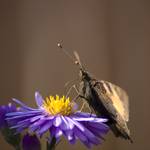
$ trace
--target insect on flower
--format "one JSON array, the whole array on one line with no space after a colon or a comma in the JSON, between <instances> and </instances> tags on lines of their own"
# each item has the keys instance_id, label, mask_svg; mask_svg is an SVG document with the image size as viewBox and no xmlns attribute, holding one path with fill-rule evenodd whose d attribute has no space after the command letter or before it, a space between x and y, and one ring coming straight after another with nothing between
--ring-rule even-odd
<instances>
[{"instance_id":1,"label":"insect on flower","mask_svg":"<svg viewBox=\"0 0 150 150\"><path fill-rule=\"evenodd\" d=\"M80 60L80 58L77 52L74 52L75 58L75 64L79 66L79 78L80 76L79 90L75 88L78 94L77 98L81 98L84 99L95 112L98 117L101 116L108 118L109 120L107 123L110 127L116 137L121 137L125 139L129 139L132 143L132 140L130 136L130 132L128 128L127 123L129 120L129 107L128 96L124 90L118 86L107 81L102 80L98 80L92 77L89 73L83 66ZM59 47L73 60L74 60L62 46L61 44L58 44L58 48Z\"/></svg>"}]
</instances>

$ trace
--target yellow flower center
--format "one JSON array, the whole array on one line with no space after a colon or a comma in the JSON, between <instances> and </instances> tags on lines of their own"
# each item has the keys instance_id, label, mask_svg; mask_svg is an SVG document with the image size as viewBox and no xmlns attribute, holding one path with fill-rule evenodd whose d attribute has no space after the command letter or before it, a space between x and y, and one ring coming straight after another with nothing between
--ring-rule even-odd
<instances>
[{"instance_id":1,"label":"yellow flower center","mask_svg":"<svg viewBox=\"0 0 150 150\"><path fill-rule=\"evenodd\" d=\"M46 97L46 99L43 103L43 107L47 113L51 115L55 115L60 114L66 116L64 115L68 115L72 113L73 109L74 103L70 102L69 96L68 98L64 97L66 96L60 97L57 95L56 94L56 98L52 96Z\"/></svg>"}]
</instances>

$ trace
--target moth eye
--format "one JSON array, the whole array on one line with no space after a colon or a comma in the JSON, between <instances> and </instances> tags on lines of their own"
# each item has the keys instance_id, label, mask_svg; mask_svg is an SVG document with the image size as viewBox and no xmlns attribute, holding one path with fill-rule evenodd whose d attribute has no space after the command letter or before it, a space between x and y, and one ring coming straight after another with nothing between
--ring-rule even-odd
<instances>
[{"instance_id":1,"label":"moth eye","mask_svg":"<svg viewBox=\"0 0 150 150\"><path fill-rule=\"evenodd\" d=\"M60 43L58 43L57 46L61 48L62 47Z\"/></svg>"},{"instance_id":2,"label":"moth eye","mask_svg":"<svg viewBox=\"0 0 150 150\"><path fill-rule=\"evenodd\" d=\"M76 63L74 64L79 65L79 62L77 61L74 62Z\"/></svg>"}]
</instances>

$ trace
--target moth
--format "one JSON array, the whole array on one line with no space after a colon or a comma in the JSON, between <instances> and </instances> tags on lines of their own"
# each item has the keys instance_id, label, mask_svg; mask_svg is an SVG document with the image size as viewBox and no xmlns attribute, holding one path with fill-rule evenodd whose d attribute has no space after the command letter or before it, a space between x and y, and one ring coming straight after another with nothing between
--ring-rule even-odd
<instances>
[{"instance_id":1,"label":"moth","mask_svg":"<svg viewBox=\"0 0 150 150\"><path fill-rule=\"evenodd\" d=\"M123 89L116 85L110 82L102 80L98 80L92 77L89 72L85 69L80 60L80 58L77 52L74 52L75 58L75 63L79 68L79 75L80 81L78 90L79 92L78 97L80 97L88 103L90 108L92 108L97 116L99 117L103 117L108 118L108 122L107 123L110 128L116 137L119 137L130 140L131 144L133 142L130 136L130 131L128 128L127 124L129 120L129 102L127 93ZM61 44L57 46L61 47L59 48L63 48Z\"/></svg>"}]
</instances>

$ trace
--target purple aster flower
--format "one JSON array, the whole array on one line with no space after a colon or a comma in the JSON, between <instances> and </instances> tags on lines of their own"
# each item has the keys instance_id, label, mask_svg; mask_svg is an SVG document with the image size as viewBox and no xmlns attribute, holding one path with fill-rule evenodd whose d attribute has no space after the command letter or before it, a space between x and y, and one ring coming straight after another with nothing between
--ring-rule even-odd
<instances>
[{"instance_id":1,"label":"purple aster flower","mask_svg":"<svg viewBox=\"0 0 150 150\"><path fill-rule=\"evenodd\" d=\"M57 141L59 140L62 135L64 135L68 140L71 144L74 144L78 138L83 144L84 144L88 147L91 147L92 145L96 145L100 144L103 138L102 136L107 133L109 129L107 125L104 123L108 120L107 119L101 118L97 118L96 115L92 115L89 113L77 112L76 110L75 103L70 101L69 98L65 98L65 96L61 97L61 98L57 95L56 94L56 98L52 96L46 98L46 100L43 100L42 96L37 92L35 94L35 99L38 106L38 108L36 109L29 107L23 103L18 100L14 99L13 100L21 106L21 111L17 112L8 113L7 115L7 119L8 121L12 121L15 123L10 127L17 130L17 132L20 132L27 128L28 128L31 133L33 132L37 134L37 135L41 137L45 132L50 131L50 133L51 137L55 137Z\"/></svg>"},{"instance_id":2,"label":"purple aster flower","mask_svg":"<svg viewBox=\"0 0 150 150\"><path fill-rule=\"evenodd\" d=\"M27 133L28 134L24 135L22 142L22 146L23 150L41 150L41 145L39 140L36 135L31 135Z\"/></svg>"}]
</instances>

